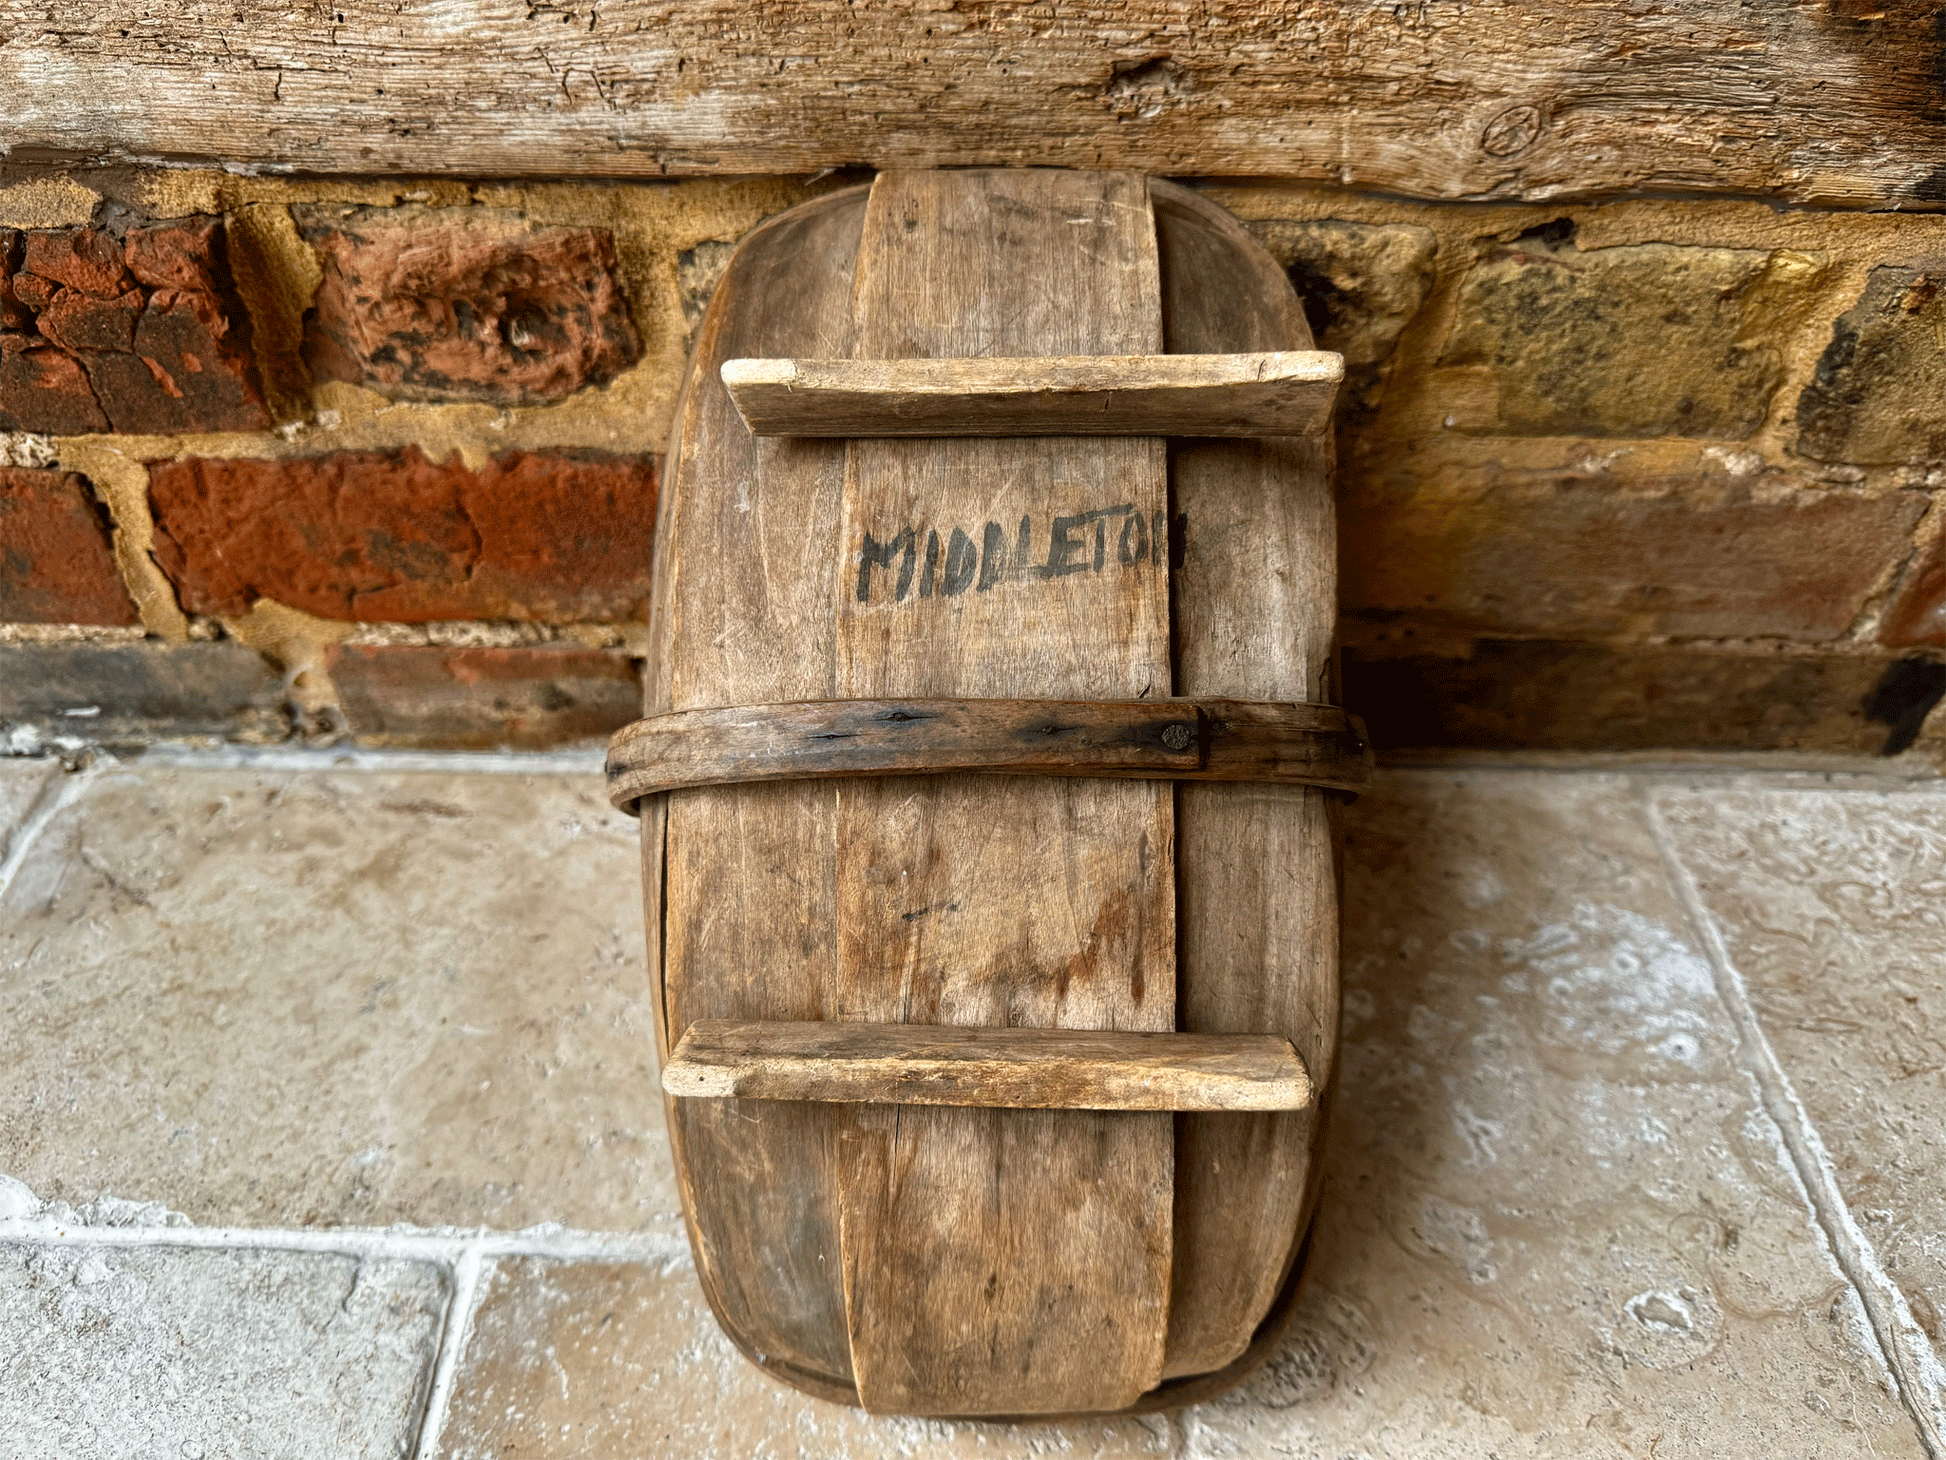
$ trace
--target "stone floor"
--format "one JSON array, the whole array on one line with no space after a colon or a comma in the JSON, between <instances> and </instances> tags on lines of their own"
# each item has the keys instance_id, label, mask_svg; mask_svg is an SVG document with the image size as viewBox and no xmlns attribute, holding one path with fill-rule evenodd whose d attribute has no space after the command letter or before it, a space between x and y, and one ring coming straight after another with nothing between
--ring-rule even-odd
<instances>
[{"instance_id":1,"label":"stone floor","mask_svg":"<svg viewBox=\"0 0 1946 1460\"><path fill-rule=\"evenodd\" d=\"M175 755L67 772L47 761L0 760L0 1457L1007 1457L1945 1456L1946 1170L1946 785L1784 771L1497 768L1388 771L1348 820L1344 1066L1309 1280L1294 1331L1267 1369L1230 1398L1162 1418L1026 1428L874 1419L778 1388L733 1354L703 1309L683 1243L650 1060L633 825L609 812L586 759Z\"/></svg>"}]
</instances>

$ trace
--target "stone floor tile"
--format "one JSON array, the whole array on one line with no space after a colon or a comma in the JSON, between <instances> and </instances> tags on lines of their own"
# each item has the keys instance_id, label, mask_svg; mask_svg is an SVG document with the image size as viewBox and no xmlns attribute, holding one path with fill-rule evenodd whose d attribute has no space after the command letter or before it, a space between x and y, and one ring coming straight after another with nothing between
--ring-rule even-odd
<instances>
[{"instance_id":1,"label":"stone floor tile","mask_svg":"<svg viewBox=\"0 0 1946 1460\"><path fill-rule=\"evenodd\" d=\"M1236 1394L1183 1414L1188 1456L1658 1456L1919 1456L1919 1437L1868 1350L1861 1309L1822 1248L1775 1132L1736 1062L1735 1037L1628 785L1617 777L1390 772L1349 814L1344 1055L1310 1275L1293 1334L1266 1370Z\"/></svg>"},{"instance_id":2,"label":"stone floor tile","mask_svg":"<svg viewBox=\"0 0 1946 1460\"><path fill-rule=\"evenodd\" d=\"M0 864L4 864L12 852L12 839L23 817L27 816L51 778L62 773L59 763L37 758L0 758Z\"/></svg>"},{"instance_id":3,"label":"stone floor tile","mask_svg":"<svg viewBox=\"0 0 1946 1460\"><path fill-rule=\"evenodd\" d=\"M1946 1352L1946 793L1926 789L1883 794L1747 787L1660 791L1655 799L1678 857L1688 867L1742 977L1770 1042L1830 1156L1846 1203L1935 1346Z\"/></svg>"},{"instance_id":4,"label":"stone floor tile","mask_svg":"<svg viewBox=\"0 0 1946 1460\"><path fill-rule=\"evenodd\" d=\"M545 1221L613 1231L678 1224L654 1075L634 823L611 811L595 777L146 768L108 772L49 825L0 906L0 1168L50 1198L79 1204L99 1194L162 1202L203 1224L479 1224L511 1229Z\"/></svg>"},{"instance_id":5,"label":"stone floor tile","mask_svg":"<svg viewBox=\"0 0 1946 1460\"><path fill-rule=\"evenodd\" d=\"M439 1453L448 1460L623 1460L856 1460L892 1456L945 1460L1054 1454L1085 1460L1120 1460L1171 1455L1171 1423L1163 1417L1019 1427L875 1417L801 1394L768 1378L742 1357L716 1327L686 1261L661 1266L507 1259L488 1276L455 1384Z\"/></svg>"},{"instance_id":6,"label":"stone floor tile","mask_svg":"<svg viewBox=\"0 0 1946 1460\"><path fill-rule=\"evenodd\" d=\"M0 1244L0 1460L126 1460L151 1456L185 1460L304 1460L409 1455L427 1392L447 1288L441 1271L423 1264L308 1253Z\"/></svg>"}]
</instances>

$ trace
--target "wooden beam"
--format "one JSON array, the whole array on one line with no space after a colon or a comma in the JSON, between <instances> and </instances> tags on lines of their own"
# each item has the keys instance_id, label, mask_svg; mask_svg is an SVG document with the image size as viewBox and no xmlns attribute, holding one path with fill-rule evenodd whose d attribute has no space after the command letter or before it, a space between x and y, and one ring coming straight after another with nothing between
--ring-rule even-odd
<instances>
[{"instance_id":1,"label":"wooden beam","mask_svg":"<svg viewBox=\"0 0 1946 1460\"><path fill-rule=\"evenodd\" d=\"M885 1024L708 1020L690 1026L662 1071L663 1090L678 1097L1110 1111L1270 1111L1303 1109L1313 1098L1309 1077L1289 1040L1277 1035L1210 1035L1038 1028L987 1028Z\"/></svg>"},{"instance_id":2,"label":"wooden beam","mask_svg":"<svg viewBox=\"0 0 1946 1460\"><path fill-rule=\"evenodd\" d=\"M1343 372L1343 357L1329 351L1239 354L882 360L727 360L721 379L755 435L833 438L1077 435L1138 435L1180 437L1249 437L1314 434L1327 428Z\"/></svg>"},{"instance_id":3,"label":"wooden beam","mask_svg":"<svg viewBox=\"0 0 1946 1460\"><path fill-rule=\"evenodd\" d=\"M1492 0L1437 6L1277 0L1185 6L1174 0L1085 0L1070 5L858 6L847 0L628 0L400 5L394 0L339 0L316 8L275 0L187 0L145 9L90 0L0 0L0 135L13 162L211 162L304 173L650 178L897 167L1043 165L1133 169L1153 174L1296 179L1442 199L1552 200L1636 191L1769 196L1799 203L1939 208L1946 203L1946 118L1938 106L1942 43L1933 4L1750 3L1746 0Z\"/></svg>"}]
</instances>

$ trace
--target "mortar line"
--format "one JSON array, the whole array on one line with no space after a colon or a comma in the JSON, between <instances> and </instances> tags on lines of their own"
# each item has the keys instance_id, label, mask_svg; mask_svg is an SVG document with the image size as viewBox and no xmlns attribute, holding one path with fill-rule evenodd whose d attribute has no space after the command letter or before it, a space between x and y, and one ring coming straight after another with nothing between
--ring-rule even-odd
<instances>
[{"instance_id":1,"label":"mortar line","mask_svg":"<svg viewBox=\"0 0 1946 1460\"><path fill-rule=\"evenodd\" d=\"M485 1259L479 1242L468 1242L449 1268L449 1290L430 1384L413 1451L414 1460L433 1460L443 1431L455 1381L478 1300L481 1272Z\"/></svg>"},{"instance_id":2,"label":"mortar line","mask_svg":"<svg viewBox=\"0 0 1946 1460\"><path fill-rule=\"evenodd\" d=\"M41 786L29 810L14 827L4 861L0 861L0 898L4 896L42 834L60 812L73 804L100 773L100 764L91 762L78 770L70 772L57 769Z\"/></svg>"},{"instance_id":3,"label":"mortar line","mask_svg":"<svg viewBox=\"0 0 1946 1460\"><path fill-rule=\"evenodd\" d=\"M1757 1085L1763 1107L1775 1125L1837 1266L1858 1297L1901 1402L1915 1423L1930 1460L1946 1460L1946 1408L1941 1392L1946 1373L1928 1338L1913 1317L1905 1295L1881 1264L1873 1244L1857 1224L1843 1195L1832 1160L1764 1031L1746 982L1673 839L1648 788L1637 785L1640 802L1667 873L1710 963L1717 992L1738 1034L1741 1064Z\"/></svg>"}]
</instances>

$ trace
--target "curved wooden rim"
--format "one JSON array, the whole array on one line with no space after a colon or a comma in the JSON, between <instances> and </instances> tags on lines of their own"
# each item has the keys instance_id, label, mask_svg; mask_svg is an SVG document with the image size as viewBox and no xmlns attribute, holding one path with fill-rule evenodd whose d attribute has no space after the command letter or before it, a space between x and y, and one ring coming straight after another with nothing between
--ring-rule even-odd
<instances>
[{"instance_id":1,"label":"curved wooden rim","mask_svg":"<svg viewBox=\"0 0 1946 1460\"><path fill-rule=\"evenodd\" d=\"M954 773L1180 780L1245 781L1308 785L1357 795L1370 781L1371 753L1360 721L1337 706L1205 699L1110 701L899 699L818 701L677 711L637 720L611 738L606 770L612 804L635 815L641 797L677 789L754 782Z\"/></svg>"},{"instance_id":2,"label":"curved wooden rim","mask_svg":"<svg viewBox=\"0 0 1946 1460\"><path fill-rule=\"evenodd\" d=\"M931 1416L938 1419L991 1424L1046 1424L1173 1411L1220 1396L1253 1376L1266 1363L1292 1326L1298 1298L1309 1271L1310 1248L1315 1229L1315 1210L1294 1250L1292 1263L1274 1299L1243 1353L1216 1371L1166 1380L1124 1409L1113 1411L1086 1411L1064 1414ZM859 1408L856 1386L849 1381L810 1371L764 1353L748 1342L728 1319L707 1282L700 1283L705 1299L724 1334L745 1358L774 1379L821 1400Z\"/></svg>"}]
</instances>

